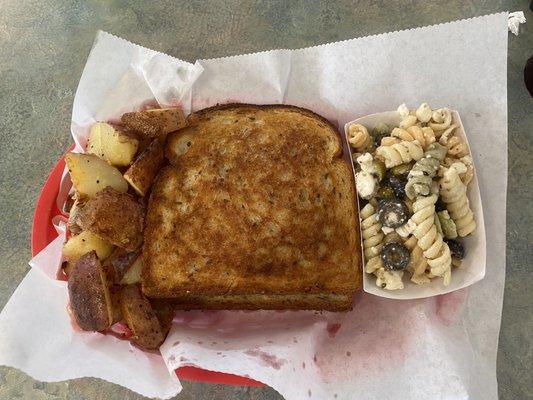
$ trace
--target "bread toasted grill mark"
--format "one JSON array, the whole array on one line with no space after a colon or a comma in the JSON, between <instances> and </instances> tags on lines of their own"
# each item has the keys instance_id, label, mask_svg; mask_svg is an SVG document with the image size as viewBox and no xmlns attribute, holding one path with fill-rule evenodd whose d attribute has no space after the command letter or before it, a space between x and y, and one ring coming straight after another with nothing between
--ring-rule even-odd
<instances>
[{"instance_id":1,"label":"bread toasted grill mark","mask_svg":"<svg viewBox=\"0 0 533 400\"><path fill-rule=\"evenodd\" d=\"M185 294L193 296L256 295L275 296L286 295L301 296L300 300L290 297L297 308L342 309L349 307L351 295L361 283L359 240L356 228L355 190L350 168L341 158L342 149L339 134L329 122L308 110L282 105L260 106L235 104L214 107L192 114L188 119L189 127L170 134L167 140L166 155L172 165L163 169L152 189L149 205L143 252L144 267L142 279L143 290L148 296L179 299ZM258 297L258 301L233 301L237 306L254 303L253 308L291 308L288 302ZM341 306L327 307L327 303L310 300L313 294L327 296L345 295ZM210 308L218 308L213 303L225 303L220 299L215 301L203 300L202 305L211 302Z\"/></svg>"}]
</instances>

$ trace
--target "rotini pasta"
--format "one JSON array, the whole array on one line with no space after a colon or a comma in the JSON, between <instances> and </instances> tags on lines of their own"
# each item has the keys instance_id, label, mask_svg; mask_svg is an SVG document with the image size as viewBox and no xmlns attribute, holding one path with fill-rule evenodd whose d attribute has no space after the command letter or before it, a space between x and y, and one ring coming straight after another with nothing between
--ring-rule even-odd
<instances>
[{"instance_id":1,"label":"rotini pasta","mask_svg":"<svg viewBox=\"0 0 533 400\"><path fill-rule=\"evenodd\" d=\"M447 239L454 239L458 236L456 227L455 222L451 218L447 210L443 210L437 213L443 236Z\"/></svg>"},{"instance_id":2,"label":"rotini pasta","mask_svg":"<svg viewBox=\"0 0 533 400\"><path fill-rule=\"evenodd\" d=\"M439 168L438 175L439 177L443 177L445 171L455 163L461 163L465 165L465 169L461 168L461 170L466 172L459 172L459 175L463 184L468 185L472 181L474 174L474 169L472 159L470 156L466 156L459 159L452 157L445 157L441 164Z\"/></svg>"},{"instance_id":3,"label":"rotini pasta","mask_svg":"<svg viewBox=\"0 0 533 400\"><path fill-rule=\"evenodd\" d=\"M449 284L451 267L451 253L449 247L443 240L442 236L437 231L435 223L435 204L437 200L438 196L433 194L427 197L418 197L413 206L414 214L410 219L418 225L413 233L418 240L418 245L423 251L423 255L427 260L432 276L444 276L444 284Z\"/></svg>"},{"instance_id":4,"label":"rotini pasta","mask_svg":"<svg viewBox=\"0 0 533 400\"><path fill-rule=\"evenodd\" d=\"M415 114L417 118L420 122L425 123L429 122L431 120L433 111L432 110L427 103L422 103L416 111Z\"/></svg>"},{"instance_id":5,"label":"rotini pasta","mask_svg":"<svg viewBox=\"0 0 533 400\"><path fill-rule=\"evenodd\" d=\"M358 152L363 152L369 148L372 142L372 139L367 129L363 125L359 124L355 124L349 126L348 130L349 136L348 140L351 146Z\"/></svg>"},{"instance_id":6,"label":"rotini pasta","mask_svg":"<svg viewBox=\"0 0 533 400\"><path fill-rule=\"evenodd\" d=\"M459 174L462 182L463 182L463 184L467 186L472 180L474 176L474 170L472 158L471 156L467 155L468 156L461 157L460 161L464 164L466 168L466 172Z\"/></svg>"},{"instance_id":7,"label":"rotini pasta","mask_svg":"<svg viewBox=\"0 0 533 400\"><path fill-rule=\"evenodd\" d=\"M414 115L408 115L402 119L399 125L400 128L405 129L406 129L417 124L417 117Z\"/></svg>"},{"instance_id":8,"label":"rotini pasta","mask_svg":"<svg viewBox=\"0 0 533 400\"><path fill-rule=\"evenodd\" d=\"M424 275L428 264L426 258L424 257L422 249L417 245L418 241L415 236L411 236L403 243L411 252L411 257L410 261L409 268L413 275Z\"/></svg>"},{"instance_id":9,"label":"rotini pasta","mask_svg":"<svg viewBox=\"0 0 533 400\"><path fill-rule=\"evenodd\" d=\"M395 231L400 237L405 238L409 236L413 232L416 227L416 223L415 225L411 220L408 220L405 224L395 229ZM408 204L408 208L411 213L413 209L409 209L409 205Z\"/></svg>"},{"instance_id":10,"label":"rotini pasta","mask_svg":"<svg viewBox=\"0 0 533 400\"><path fill-rule=\"evenodd\" d=\"M454 130L458 127L456 124L451 124L450 126L443 131L439 131L437 137L441 143L445 143L446 140L453 135Z\"/></svg>"},{"instance_id":11,"label":"rotini pasta","mask_svg":"<svg viewBox=\"0 0 533 400\"><path fill-rule=\"evenodd\" d=\"M424 154L424 157L415 163L408 175L408 180L405 187L406 194L409 199L413 199L420 195L426 196L430 193L431 185L440 165L440 162L444 157L446 153L446 149L438 143L432 143Z\"/></svg>"},{"instance_id":12,"label":"rotini pasta","mask_svg":"<svg viewBox=\"0 0 533 400\"><path fill-rule=\"evenodd\" d=\"M397 110L399 117L394 125L380 123L374 127L368 143L365 138L369 131L358 125L351 126L350 145L357 150L367 150L357 160L356 186L359 198L370 201L361 211L365 271L375 276L377 286L389 290L404 288L402 280L406 270L412 283L419 285L430 283L433 278L442 278L445 286L450 284L452 267L459 266L465 254L464 245L458 236L468 235L477 228L466 194L466 186L474 177L473 165L466 142L455 134L459 125L458 119L454 112L446 108L433 110L427 103L422 103L416 110L410 109L403 103Z\"/></svg>"},{"instance_id":13,"label":"rotini pasta","mask_svg":"<svg viewBox=\"0 0 533 400\"><path fill-rule=\"evenodd\" d=\"M405 141L387 146L380 146L376 151L377 156L381 157L385 163L386 167L389 168L414 160L416 161L422 158L423 154L422 148L419 142L415 140L413 141Z\"/></svg>"},{"instance_id":14,"label":"rotini pasta","mask_svg":"<svg viewBox=\"0 0 533 400\"><path fill-rule=\"evenodd\" d=\"M402 142L401 141L401 140L395 137L388 136L381 138L381 142L380 145L383 146L390 146L394 144Z\"/></svg>"},{"instance_id":15,"label":"rotini pasta","mask_svg":"<svg viewBox=\"0 0 533 400\"><path fill-rule=\"evenodd\" d=\"M381 229L381 224L376 216L376 209L372 204L368 203L360 212L361 224L361 228L363 239L363 250L365 261L365 269L367 273L372 273L382 267L382 262L380 257L380 253L383 246L382 240L383 242L384 235Z\"/></svg>"},{"instance_id":16,"label":"rotini pasta","mask_svg":"<svg viewBox=\"0 0 533 400\"><path fill-rule=\"evenodd\" d=\"M413 199L420 195L427 196L430 192L430 188L439 166L439 160L429 157L430 158L425 157L418 161L417 161L408 175L408 180L405 187L405 193L409 199Z\"/></svg>"},{"instance_id":17,"label":"rotini pasta","mask_svg":"<svg viewBox=\"0 0 533 400\"><path fill-rule=\"evenodd\" d=\"M425 151L424 154L425 157L430 157L435 158L441 161L445 158L447 153L447 149L443 146L436 142L431 144L430 144Z\"/></svg>"},{"instance_id":18,"label":"rotini pasta","mask_svg":"<svg viewBox=\"0 0 533 400\"><path fill-rule=\"evenodd\" d=\"M452 157L446 156L442 161L437 174L439 178L442 178L447 169L451 167L454 163L460 162L459 159Z\"/></svg>"},{"instance_id":19,"label":"rotini pasta","mask_svg":"<svg viewBox=\"0 0 533 400\"><path fill-rule=\"evenodd\" d=\"M455 163L444 172L444 176L440 179L441 197L445 204L451 218L455 223L457 230L457 234L461 237L467 236L475 230L476 224L473 213L469 205L469 201L466 194L466 187L461 180L459 174L466 172L466 167L461 163Z\"/></svg>"},{"instance_id":20,"label":"rotini pasta","mask_svg":"<svg viewBox=\"0 0 533 400\"><path fill-rule=\"evenodd\" d=\"M384 235L381 230L381 224L376 217L376 212L375 207L369 203L361 210L361 225L363 240L363 245L365 261L365 271L368 273L374 273L376 277L376 285L389 290L403 289L402 275L403 277L403 271L390 271L385 269L380 255L383 245Z\"/></svg>"},{"instance_id":21,"label":"rotini pasta","mask_svg":"<svg viewBox=\"0 0 533 400\"><path fill-rule=\"evenodd\" d=\"M409 115L410 113L410 111L404 102L397 108L397 112L402 119L403 119Z\"/></svg>"},{"instance_id":22,"label":"rotini pasta","mask_svg":"<svg viewBox=\"0 0 533 400\"><path fill-rule=\"evenodd\" d=\"M448 137L447 140L439 140L440 143L445 145L448 150L448 154L454 157L460 158L468 155L469 153L467 145L463 140L456 136ZM444 134L441 139L445 137Z\"/></svg>"},{"instance_id":23,"label":"rotini pasta","mask_svg":"<svg viewBox=\"0 0 533 400\"><path fill-rule=\"evenodd\" d=\"M431 120L428 122L428 126L433 129L433 130L438 138L451 124L452 118L451 111L446 108L443 108L433 111Z\"/></svg>"},{"instance_id":24,"label":"rotini pasta","mask_svg":"<svg viewBox=\"0 0 533 400\"><path fill-rule=\"evenodd\" d=\"M428 127L420 127L415 125L409 127L405 129L399 128L394 128L391 133L391 136L396 137L402 140L410 141L417 140L421 145L424 150L430 144L436 141L435 135L432 129Z\"/></svg>"}]
</instances>

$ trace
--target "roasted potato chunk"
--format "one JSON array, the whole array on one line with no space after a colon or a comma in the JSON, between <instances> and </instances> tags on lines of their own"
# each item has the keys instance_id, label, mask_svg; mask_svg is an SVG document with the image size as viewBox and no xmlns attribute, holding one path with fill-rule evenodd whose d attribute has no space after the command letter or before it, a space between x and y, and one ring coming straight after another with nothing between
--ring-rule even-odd
<instances>
[{"instance_id":1,"label":"roasted potato chunk","mask_svg":"<svg viewBox=\"0 0 533 400\"><path fill-rule=\"evenodd\" d=\"M162 343L168 331L164 331L155 311L146 297L142 293L139 285L129 285L123 287L121 293L122 314L128 326L133 333L132 341L142 347L148 349L155 349Z\"/></svg>"},{"instance_id":2,"label":"roasted potato chunk","mask_svg":"<svg viewBox=\"0 0 533 400\"><path fill-rule=\"evenodd\" d=\"M120 284L125 285L135 284L140 282L143 263L142 265L142 257L138 257L133 264L125 273L121 279Z\"/></svg>"},{"instance_id":3,"label":"roasted potato chunk","mask_svg":"<svg viewBox=\"0 0 533 400\"><path fill-rule=\"evenodd\" d=\"M68 262L70 267L74 266L79 259L85 254L90 252L95 251L99 259L102 260L106 259L111 253L113 249L113 245L97 236L89 232L85 231L71 237L66 243L63 248L63 257ZM67 268L67 273L69 272L70 268Z\"/></svg>"},{"instance_id":4,"label":"roasted potato chunk","mask_svg":"<svg viewBox=\"0 0 533 400\"><path fill-rule=\"evenodd\" d=\"M138 112L125 113L121 118L122 123L128 128L140 134L141 136L155 138L173 132L186 126L186 120L181 108L168 108L164 109L155 109Z\"/></svg>"},{"instance_id":5,"label":"roasted potato chunk","mask_svg":"<svg viewBox=\"0 0 533 400\"><path fill-rule=\"evenodd\" d=\"M111 325L122 320L121 296L122 286L120 285L112 285L108 280L111 305L112 317L112 321Z\"/></svg>"},{"instance_id":6,"label":"roasted potato chunk","mask_svg":"<svg viewBox=\"0 0 533 400\"><path fill-rule=\"evenodd\" d=\"M144 220L144 216L143 207L135 200L133 196L126 193L122 193L116 190L111 187L107 187L99 192L85 204L78 214L77 221L82 230L90 232L99 237L109 242L130 252L137 250L142 243L142 235Z\"/></svg>"},{"instance_id":7,"label":"roasted potato chunk","mask_svg":"<svg viewBox=\"0 0 533 400\"><path fill-rule=\"evenodd\" d=\"M139 155L135 161L129 168L124 175L125 179L140 196L145 196L151 187L154 179L165 162L164 153L164 144L161 140L155 139L145 151Z\"/></svg>"},{"instance_id":8,"label":"roasted potato chunk","mask_svg":"<svg viewBox=\"0 0 533 400\"><path fill-rule=\"evenodd\" d=\"M112 253L105 261L103 265L104 269L106 272L109 281L115 283L119 283L134 264L139 256L139 251L129 252L117 246Z\"/></svg>"},{"instance_id":9,"label":"roasted potato chunk","mask_svg":"<svg viewBox=\"0 0 533 400\"><path fill-rule=\"evenodd\" d=\"M94 154L102 158L112 165L117 166L126 166L131 164L139 146L139 141L135 138L124 133L118 130L109 124L104 122L99 122L92 125L86 149L87 153Z\"/></svg>"},{"instance_id":10,"label":"roasted potato chunk","mask_svg":"<svg viewBox=\"0 0 533 400\"><path fill-rule=\"evenodd\" d=\"M109 289L103 269L95 251L91 251L80 258L76 263L69 277L68 284L68 289L70 300L70 306L76 321L81 329L89 331L101 331L111 326L113 319L113 312L111 298Z\"/></svg>"},{"instance_id":11,"label":"roasted potato chunk","mask_svg":"<svg viewBox=\"0 0 533 400\"><path fill-rule=\"evenodd\" d=\"M128 184L118 169L110 165L104 160L93 154L84 154L70 153L65 156L66 161L73 185L79 195L87 197L92 197L101 190L109 186L120 192L127 192L128 188Z\"/></svg>"},{"instance_id":12,"label":"roasted potato chunk","mask_svg":"<svg viewBox=\"0 0 533 400\"><path fill-rule=\"evenodd\" d=\"M168 302L168 300L162 299L155 299L150 301L154 310L157 316L165 337L171 327L174 315L174 310L172 306Z\"/></svg>"}]
</instances>

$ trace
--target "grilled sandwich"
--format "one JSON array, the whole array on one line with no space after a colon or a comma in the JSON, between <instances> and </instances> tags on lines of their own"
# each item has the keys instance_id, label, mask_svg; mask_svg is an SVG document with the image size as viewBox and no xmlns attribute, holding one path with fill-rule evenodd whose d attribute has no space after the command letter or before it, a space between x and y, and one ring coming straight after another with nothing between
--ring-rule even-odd
<instances>
[{"instance_id":1,"label":"grilled sandwich","mask_svg":"<svg viewBox=\"0 0 533 400\"><path fill-rule=\"evenodd\" d=\"M263 105L230 104L204 109L188 116L188 127L168 135L165 152L170 164L161 171L153 187L149 202L144 235L142 285L143 292L150 297L170 299L180 309L310 309L340 311L350 309L353 293L361 286L361 260L355 190L351 169L341 157L342 147L339 134L331 123L309 110L285 105Z\"/></svg>"}]
</instances>

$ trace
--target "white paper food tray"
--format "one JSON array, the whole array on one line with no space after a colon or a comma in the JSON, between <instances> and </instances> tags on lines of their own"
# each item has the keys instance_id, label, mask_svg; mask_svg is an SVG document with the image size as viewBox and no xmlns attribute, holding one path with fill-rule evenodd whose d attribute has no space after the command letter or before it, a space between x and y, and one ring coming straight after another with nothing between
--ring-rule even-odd
<instances>
[{"instance_id":1,"label":"white paper food tray","mask_svg":"<svg viewBox=\"0 0 533 400\"><path fill-rule=\"evenodd\" d=\"M432 278L430 284L418 285L410 281L410 273L405 273L403 279L405 289L395 290L387 290L377 286L375 275L364 272L364 257L362 257L363 275L363 291L382 297L397 299L417 299L445 294L471 285L485 277L486 257L486 239L481 199L476 170L474 164L474 176L467 189L467 195L476 221L477 227L473 234L461 239L465 247L466 252L465 257L460 268L453 268L451 283L445 287L442 278ZM344 132L346 141L348 143L348 132L350 125L359 124L365 126L370 132L378 123L385 123L392 126L399 126L401 118L397 111L391 111L372 114L354 120L345 124ZM465 141L471 154L466 133L458 112L452 109L452 123L459 125L453 133ZM350 159L355 178L354 156L350 150ZM358 199L358 211L360 211L359 198ZM361 235L361 249L362 247L362 233Z\"/></svg>"}]
</instances>

